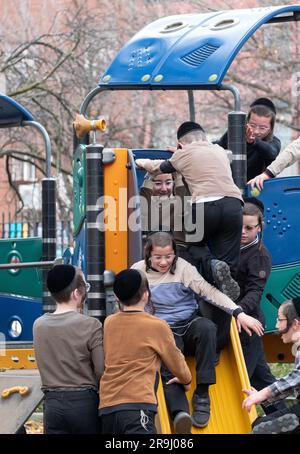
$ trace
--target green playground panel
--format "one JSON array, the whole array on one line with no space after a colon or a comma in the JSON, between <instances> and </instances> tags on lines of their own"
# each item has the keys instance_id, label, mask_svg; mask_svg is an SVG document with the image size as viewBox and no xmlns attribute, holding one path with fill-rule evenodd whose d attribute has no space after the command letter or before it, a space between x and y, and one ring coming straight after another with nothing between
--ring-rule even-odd
<instances>
[{"instance_id":1,"label":"green playground panel","mask_svg":"<svg viewBox=\"0 0 300 454\"><path fill-rule=\"evenodd\" d=\"M34 268L28 268L24 269L10 269L0 270L0 292L5 293L25 296L42 298L42 273L40 269ZM42 257L42 238L33 237L35 238L15 239L0 239L0 264L9 263L41 261Z\"/></svg>"},{"instance_id":2,"label":"green playground panel","mask_svg":"<svg viewBox=\"0 0 300 454\"><path fill-rule=\"evenodd\" d=\"M85 160L86 146L82 144L78 146L74 155L73 164L73 209L74 235L77 235L81 227L83 221L86 215L86 192L85 188L86 172L86 164Z\"/></svg>"},{"instance_id":3,"label":"green playground panel","mask_svg":"<svg viewBox=\"0 0 300 454\"><path fill-rule=\"evenodd\" d=\"M300 295L300 262L297 263L273 267L262 297L261 303L261 307L265 315L266 321L266 332L272 332L276 330L276 319L279 306L286 300L293 298Z\"/></svg>"}]
</instances>

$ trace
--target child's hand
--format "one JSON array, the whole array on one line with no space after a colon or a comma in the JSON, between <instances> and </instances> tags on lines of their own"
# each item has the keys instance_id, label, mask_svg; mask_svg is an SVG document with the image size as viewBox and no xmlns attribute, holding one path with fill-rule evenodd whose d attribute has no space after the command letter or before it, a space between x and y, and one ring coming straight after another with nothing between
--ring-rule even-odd
<instances>
[{"instance_id":1,"label":"child's hand","mask_svg":"<svg viewBox=\"0 0 300 454\"><path fill-rule=\"evenodd\" d=\"M246 139L247 143L252 143L254 142L256 137L255 138L254 132L251 127L247 124L246 127Z\"/></svg>"},{"instance_id":2,"label":"child's hand","mask_svg":"<svg viewBox=\"0 0 300 454\"><path fill-rule=\"evenodd\" d=\"M191 385L191 383L187 384L183 384L181 383L177 377L174 377L171 379L167 382L166 381L166 385L173 384L173 383L182 384L184 388L186 392L187 391L190 389Z\"/></svg>"},{"instance_id":3,"label":"child's hand","mask_svg":"<svg viewBox=\"0 0 300 454\"><path fill-rule=\"evenodd\" d=\"M167 146L167 150L173 153L177 150L177 148L173 146Z\"/></svg>"}]
</instances>

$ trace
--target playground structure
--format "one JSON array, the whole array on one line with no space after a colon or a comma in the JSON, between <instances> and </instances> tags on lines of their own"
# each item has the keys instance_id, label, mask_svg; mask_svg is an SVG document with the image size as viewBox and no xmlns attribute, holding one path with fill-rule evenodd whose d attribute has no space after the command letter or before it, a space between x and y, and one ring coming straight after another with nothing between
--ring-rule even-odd
<instances>
[{"instance_id":1,"label":"playground structure","mask_svg":"<svg viewBox=\"0 0 300 454\"><path fill-rule=\"evenodd\" d=\"M221 83L231 63L241 48L261 25L300 19L300 5L284 6L172 16L161 19L145 27L126 44L100 79L98 86L88 94L81 106L80 113L84 121L77 119L73 166L74 186L74 250L65 250L64 261L81 266L91 287L85 313L101 319L113 312L114 302L112 287L114 274L140 260L142 256L141 229L128 229L128 220L133 213L139 214L139 191L145 172L136 169L134 162L135 158L168 158L169 152L164 150L105 148L94 139L90 144L89 132L105 128L105 120L87 121L89 104L103 92L119 90L187 90L191 120L195 119L193 90L228 90L234 95L235 110L228 115L228 146L233 154L232 169L234 180L242 191L246 185L246 145L244 133L246 116L240 109L240 96L236 86ZM265 204L265 242L273 257L273 268L262 299L262 306L267 321L265 342L269 362L291 362L291 357L274 334L277 309L281 302L300 294L300 246L296 207L299 199L300 176L269 180L259 197ZM211 387L212 413L209 425L203 429L192 428L195 433L249 433L256 414L254 408L249 415L240 408L243 398L242 387L250 387L236 326L232 322L230 344L222 353L220 363L217 367L217 384ZM0 296L1 330L8 340L5 355L0 356L0 368L31 369L36 368L30 330L34 319L44 311L53 310L53 304L44 288L43 303L29 297L41 296L39 288L35 295L20 296L4 295ZM53 228L55 209L54 181L51 177L51 150L45 138L47 157L47 184L43 184L43 191L51 182L50 196L43 196L43 201L51 200L51 208L43 208L43 254L41 254L41 241L33 238L27 241L39 241L39 251L36 258L29 260L53 262L55 258ZM34 123L32 115L12 100L0 95L1 105L8 106L1 114L0 127L23 126ZM173 429L168 417L161 385L158 392L158 428L163 433L171 433ZM27 261L19 250L26 240L14 240L4 257L17 257L21 263ZM114 200L114 207L112 228L105 228L108 215L105 196ZM22 337L12 338L12 315L24 327ZM23 281L42 282L35 269L30 267L31 275L25 276L25 268L19 273ZM193 375L192 389L187 393L190 403L195 384L194 359L188 358ZM0 272L13 275L12 290L16 281L17 267ZM3 308L12 309L2 317ZM46 229L52 224L51 233Z\"/></svg>"}]
</instances>

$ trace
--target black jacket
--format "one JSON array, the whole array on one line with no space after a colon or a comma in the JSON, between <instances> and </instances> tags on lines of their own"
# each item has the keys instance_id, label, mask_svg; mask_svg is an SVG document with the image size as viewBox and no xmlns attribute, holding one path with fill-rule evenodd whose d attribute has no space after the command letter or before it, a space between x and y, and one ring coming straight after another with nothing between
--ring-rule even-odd
<instances>
[{"instance_id":1,"label":"black jacket","mask_svg":"<svg viewBox=\"0 0 300 454\"><path fill-rule=\"evenodd\" d=\"M272 261L271 255L263 244L261 250L259 250L259 244L256 243L241 250L240 262L238 270L237 279L241 291L240 296L236 303L241 306L245 313L263 321L263 315L260 309L260 301L268 278L271 271Z\"/></svg>"},{"instance_id":2,"label":"black jacket","mask_svg":"<svg viewBox=\"0 0 300 454\"><path fill-rule=\"evenodd\" d=\"M275 159L279 153L281 148L281 143L279 139L274 135L271 141L267 141L259 139L255 139L254 143L251 144L247 143L247 182L251 179L265 171L266 167L272 163ZM213 142L223 147L221 148L228 149L228 136L226 132L220 139Z\"/></svg>"}]
</instances>

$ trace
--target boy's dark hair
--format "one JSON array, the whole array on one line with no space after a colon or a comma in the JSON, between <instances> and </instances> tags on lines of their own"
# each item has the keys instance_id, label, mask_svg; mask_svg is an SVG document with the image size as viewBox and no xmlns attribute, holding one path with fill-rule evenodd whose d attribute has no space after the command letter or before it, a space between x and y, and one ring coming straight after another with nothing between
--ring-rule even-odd
<instances>
[{"instance_id":1,"label":"boy's dark hair","mask_svg":"<svg viewBox=\"0 0 300 454\"><path fill-rule=\"evenodd\" d=\"M157 246L161 247L172 246L174 251L175 257L171 266L170 271L171 275L175 273L176 265L177 259L178 261L176 243L171 233L163 231L159 231L150 234L147 238L144 249L144 256L146 268L146 273L151 267L151 254L153 247Z\"/></svg>"},{"instance_id":2,"label":"boy's dark hair","mask_svg":"<svg viewBox=\"0 0 300 454\"><path fill-rule=\"evenodd\" d=\"M188 134L193 131L200 131L204 133L205 132L201 125L198 123L191 121L186 121L180 125L177 131L177 140L179 140L184 136Z\"/></svg>"},{"instance_id":3,"label":"boy's dark hair","mask_svg":"<svg viewBox=\"0 0 300 454\"><path fill-rule=\"evenodd\" d=\"M264 206L263 202L256 197L247 197L243 196L244 203L249 203L255 205L259 208L263 215L264 215Z\"/></svg>"},{"instance_id":4,"label":"boy's dark hair","mask_svg":"<svg viewBox=\"0 0 300 454\"><path fill-rule=\"evenodd\" d=\"M50 292L52 296L58 304L60 303L67 302L70 300L72 292L76 289L84 291L85 287L85 282L80 269L71 265L56 265L53 269L49 271L47 279L47 285ZM71 274L71 268L68 269L67 267L72 267L74 271ZM60 281L59 284L56 280L59 276ZM63 281L67 285L64 287ZM74 276L72 279L72 275Z\"/></svg>"},{"instance_id":5,"label":"boy's dark hair","mask_svg":"<svg viewBox=\"0 0 300 454\"><path fill-rule=\"evenodd\" d=\"M270 99L265 97L260 97L262 98L258 98L250 104L250 106L251 108L258 105L260 106L264 106L268 108L276 115L276 108L274 104Z\"/></svg>"},{"instance_id":6,"label":"boy's dark hair","mask_svg":"<svg viewBox=\"0 0 300 454\"><path fill-rule=\"evenodd\" d=\"M150 292L148 281L146 275L142 272L138 270L132 269L126 269L117 274L114 284L113 288L116 296L121 303L126 306L131 306L137 304L141 300L143 296L146 291Z\"/></svg>"}]
</instances>

